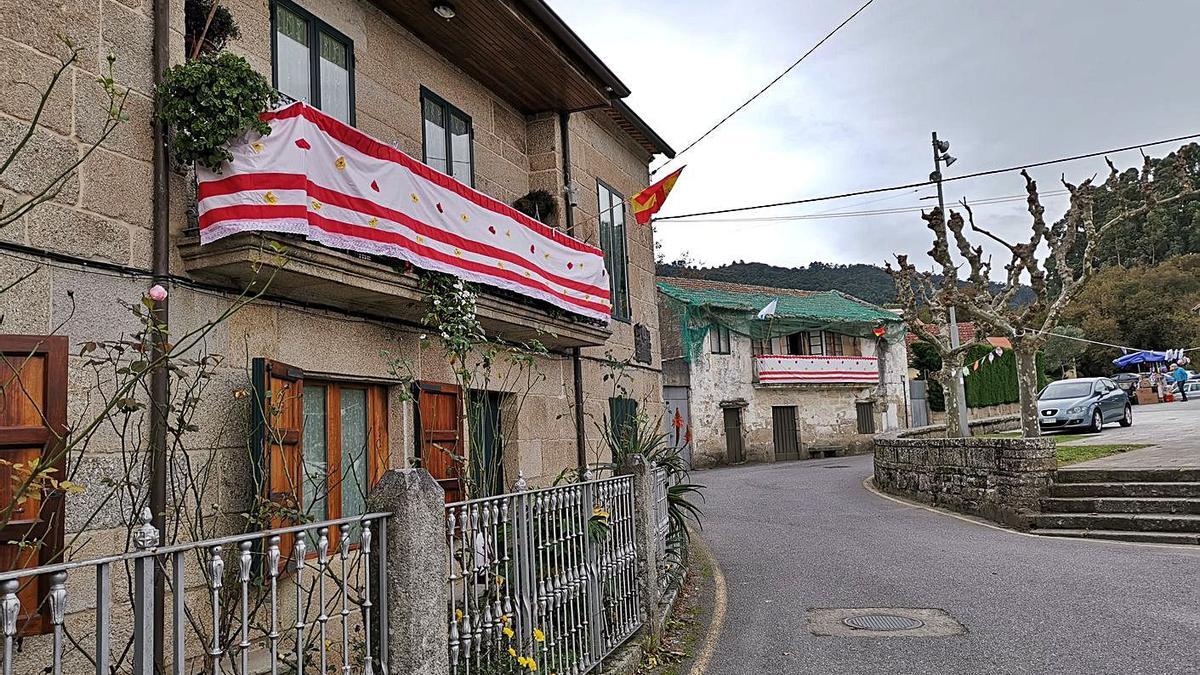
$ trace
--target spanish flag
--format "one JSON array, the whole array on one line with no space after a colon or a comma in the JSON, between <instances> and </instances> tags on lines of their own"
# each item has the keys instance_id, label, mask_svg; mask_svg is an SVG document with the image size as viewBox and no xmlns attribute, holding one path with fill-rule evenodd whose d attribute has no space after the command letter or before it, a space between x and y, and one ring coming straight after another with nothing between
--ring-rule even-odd
<instances>
[{"instance_id":1,"label":"spanish flag","mask_svg":"<svg viewBox=\"0 0 1200 675\"><path fill-rule=\"evenodd\" d=\"M667 196L674 186L684 167L681 167L664 178L631 197L630 202L632 212L637 223L643 225L648 223L654 214L660 210Z\"/></svg>"}]
</instances>

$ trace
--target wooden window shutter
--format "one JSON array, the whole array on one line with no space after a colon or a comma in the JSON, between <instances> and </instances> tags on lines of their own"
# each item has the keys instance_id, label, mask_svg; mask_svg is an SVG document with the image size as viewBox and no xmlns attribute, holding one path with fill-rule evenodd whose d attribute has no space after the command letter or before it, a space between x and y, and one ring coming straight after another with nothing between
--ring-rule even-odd
<instances>
[{"instance_id":1,"label":"wooden window shutter","mask_svg":"<svg viewBox=\"0 0 1200 675\"><path fill-rule=\"evenodd\" d=\"M461 475L462 461L465 457L465 446L463 436L463 401L461 388L454 385L421 382L415 385L418 413L415 426L417 435L417 453L422 465L444 489L446 503L458 501L465 498Z\"/></svg>"},{"instance_id":2,"label":"wooden window shutter","mask_svg":"<svg viewBox=\"0 0 1200 675\"><path fill-rule=\"evenodd\" d=\"M47 487L25 490L20 488L22 477L29 474L13 467L19 464L27 467L34 461L49 463L55 470L48 478L66 480L66 415L68 339L64 336L0 335L0 460L0 506L4 508L0 532L0 569L11 570L61 562L64 534L64 501L62 491ZM49 632L49 603L42 602L49 590L49 576L22 579L18 594L21 604L18 622L21 634L28 635Z\"/></svg>"},{"instance_id":3,"label":"wooden window shutter","mask_svg":"<svg viewBox=\"0 0 1200 675\"><path fill-rule=\"evenodd\" d=\"M372 488L382 479L383 475L390 467L390 452L388 432L388 403L387 388L377 386L367 389L368 414L369 472L369 483Z\"/></svg>"},{"instance_id":4,"label":"wooden window shutter","mask_svg":"<svg viewBox=\"0 0 1200 675\"><path fill-rule=\"evenodd\" d=\"M304 372L300 369L280 362L256 357L251 364L255 391L252 429L254 446L260 452L257 477L264 493L264 498L272 504L274 513L267 524L270 528L285 527L296 523L284 514L300 511L302 502L303 468L303 451L302 444L304 417L303 393L304 387ZM295 535L282 535L281 540L281 562L290 557Z\"/></svg>"}]
</instances>

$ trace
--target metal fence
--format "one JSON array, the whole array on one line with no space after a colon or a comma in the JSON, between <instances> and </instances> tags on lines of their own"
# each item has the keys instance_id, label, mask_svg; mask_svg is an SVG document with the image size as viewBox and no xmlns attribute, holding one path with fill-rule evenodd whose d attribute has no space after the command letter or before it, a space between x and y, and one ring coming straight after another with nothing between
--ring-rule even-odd
<instances>
[{"instance_id":1,"label":"metal fence","mask_svg":"<svg viewBox=\"0 0 1200 675\"><path fill-rule=\"evenodd\" d=\"M449 591L449 643L451 671L461 675L510 672L519 668L554 673L586 673L642 626L642 607L638 586L633 477L624 476L455 503L446 506L446 537L450 548Z\"/></svg>"},{"instance_id":2,"label":"metal fence","mask_svg":"<svg viewBox=\"0 0 1200 675\"><path fill-rule=\"evenodd\" d=\"M131 538L137 549L124 554L0 573L0 606L4 640L3 672L94 673L128 672L140 675L155 674L155 648L160 649L172 675L277 672L387 672L387 630L372 636L373 615L378 624L387 626L386 594L378 594L373 605L372 586L387 588L387 564L367 565L370 557L382 555L386 542L386 513L377 513L161 547L147 509ZM38 610L23 617L21 598L29 587L44 589ZM24 636L35 623L47 620L49 636ZM155 645L156 614L165 618L163 645ZM159 579L166 585L163 607L156 606L154 587Z\"/></svg>"}]
</instances>

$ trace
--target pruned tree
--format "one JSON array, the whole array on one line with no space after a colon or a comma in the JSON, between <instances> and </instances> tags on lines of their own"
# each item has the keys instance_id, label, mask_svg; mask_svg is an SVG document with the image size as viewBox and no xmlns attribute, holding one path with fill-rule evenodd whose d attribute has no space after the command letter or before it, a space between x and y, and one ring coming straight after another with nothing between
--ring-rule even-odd
<instances>
[{"instance_id":1,"label":"pruned tree","mask_svg":"<svg viewBox=\"0 0 1200 675\"><path fill-rule=\"evenodd\" d=\"M925 218L936 239L930 255L946 276L956 279L952 290L944 283L942 301L950 301L997 334L1011 340L1017 361L1022 433L1026 438L1039 436L1036 401L1038 384L1037 353L1058 325L1064 313L1097 269L1098 247L1106 234L1119 224L1144 216L1155 208L1194 198L1200 193L1189 178L1155 184L1152 161L1146 156L1138 177L1140 192L1134 197L1121 188L1120 175L1111 161L1106 160L1111 173L1103 184L1094 185L1094 176L1076 185L1061 179L1070 196L1069 209L1060 224L1052 228L1046 223L1036 181L1025 171L1021 171L1026 183L1027 209L1032 221L1029 240L1012 243L976 223L968 201L961 202L966 217L952 209L948 220L937 211ZM1005 281L995 290L989 282L993 264L981 246L973 245L967 233L967 224L972 232L992 240L1007 250L1011 257L1005 267ZM1116 213L1097 223L1095 203L1099 197L1112 195L1119 201ZM957 284L958 267L948 243L951 237L966 268L965 284ZM1025 283L1033 290L1033 301L1025 305L1013 302ZM1049 274L1046 262L1054 260L1054 278ZM1196 152L1186 147L1179 152Z\"/></svg>"},{"instance_id":2,"label":"pruned tree","mask_svg":"<svg viewBox=\"0 0 1200 675\"><path fill-rule=\"evenodd\" d=\"M907 255L898 254L896 268L885 262L885 268L894 280L897 292L897 301L901 306L908 330L933 348L941 360L941 369L929 375L941 385L945 394L947 437L954 438L968 436L968 429L963 429L957 413L959 401L965 401L965 392L960 376L967 352L974 347L986 343L979 337L953 346L950 330L949 313L958 293L957 271L952 264L948 269L944 266L939 279L931 272L919 271L909 260ZM942 211L935 208L930 214L922 214L935 233L934 249L928 253L935 259L946 258L938 249L949 250L945 225L934 224L933 219L942 220ZM933 323L927 324L921 320L920 312L923 308L928 310Z\"/></svg>"}]
</instances>

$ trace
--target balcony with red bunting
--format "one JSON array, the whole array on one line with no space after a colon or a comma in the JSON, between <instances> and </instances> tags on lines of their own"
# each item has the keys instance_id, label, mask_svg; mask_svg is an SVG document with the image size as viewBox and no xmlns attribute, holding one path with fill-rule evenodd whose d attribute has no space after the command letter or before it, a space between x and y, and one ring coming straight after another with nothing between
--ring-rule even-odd
<instances>
[{"instance_id":1,"label":"balcony with red bunting","mask_svg":"<svg viewBox=\"0 0 1200 675\"><path fill-rule=\"evenodd\" d=\"M609 283L601 250L541 223L510 207L301 102L262 115L273 130L269 135L239 138L228 145L233 158L219 173L197 169L198 232L179 241L180 256L191 277L236 288L270 280L268 295L392 320L419 321L428 310L417 270L447 273L477 285L477 317L491 335L513 341L538 339L551 348L602 345L609 336Z\"/></svg>"},{"instance_id":2,"label":"balcony with red bunting","mask_svg":"<svg viewBox=\"0 0 1200 675\"><path fill-rule=\"evenodd\" d=\"M760 386L778 386L821 384L874 385L880 380L878 357L870 356L773 355L754 356L754 367L755 383Z\"/></svg>"}]
</instances>

